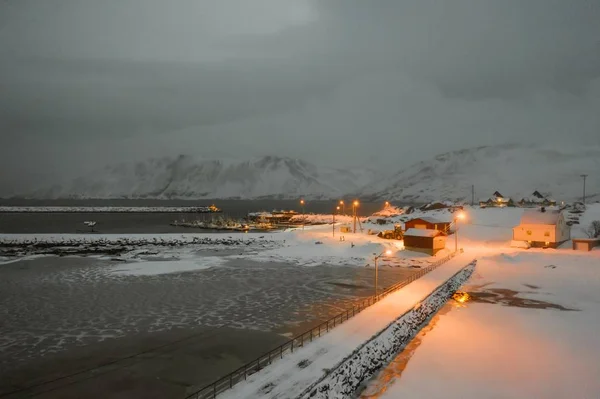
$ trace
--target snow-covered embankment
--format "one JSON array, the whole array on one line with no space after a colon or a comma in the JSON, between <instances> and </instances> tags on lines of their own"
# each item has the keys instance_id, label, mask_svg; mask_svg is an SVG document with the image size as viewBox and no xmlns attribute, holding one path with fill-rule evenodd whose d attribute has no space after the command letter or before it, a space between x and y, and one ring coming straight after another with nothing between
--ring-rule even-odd
<instances>
[{"instance_id":1,"label":"snow-covered embankment","mask_svg":"<svg viewBox=\"0 0 600 399\"><path fill-rule=\"evenodd\" d=\"M411 340L428 318L437 312L460 286L466 282L473 272L476 264L474 260L437 288L413 308L395 320L386 328L358 348L318 381L306 389L298 398L345 398L351 396L359 387L362 383L372 376L383 366L390 362L406 344Z\"/></svg>"}]
</instances>

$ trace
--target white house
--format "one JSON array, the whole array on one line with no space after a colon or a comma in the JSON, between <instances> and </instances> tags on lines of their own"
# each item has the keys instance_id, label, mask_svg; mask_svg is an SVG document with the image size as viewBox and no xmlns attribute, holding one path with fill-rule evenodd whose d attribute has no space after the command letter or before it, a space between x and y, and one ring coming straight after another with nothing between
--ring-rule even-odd
<instances>
[{"instance_id":1,"label":"white house","mask_svg":"<svg viewBox=\"0 0 600 399\"><path fill-rule=\"evenodd\" d=\"M562 243L570 239L570 226L568 226L562 212L553 210L547 210L543 207L536 210L525 210L521 217L520 224L513 228L513 241L527 241L531 246L538 247L556 247Z\"/></svg>"}]
</instances>

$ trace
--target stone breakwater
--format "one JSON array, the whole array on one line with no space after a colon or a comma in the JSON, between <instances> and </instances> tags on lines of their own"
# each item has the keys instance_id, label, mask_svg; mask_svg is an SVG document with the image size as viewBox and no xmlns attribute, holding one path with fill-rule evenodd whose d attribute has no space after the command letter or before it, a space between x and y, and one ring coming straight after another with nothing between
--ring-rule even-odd
<instances>
[{"instance_id":1,"label":"stone breakwater","mask_svg":"<svg viewBox=\"0 0 600 399\"><path fill-rule=\"evenodd\" d=\"M25 236L21 237L0 237L0 256L48 255L92 255L97 254L116 255L130 251L138 247L154 247L167 248L193 246L231 246L235 247L248 246L268 248L275 247L279 242L267 239L263 236L257 237L243 237L239 238L227 237L209 237L189 236L161 237L81 236L58 235L54 236L41 236L30 238Z\"/></svg>"},{"instance_id":2,"label":"stone breakwater","mask_svg":"<svg viewBox=\"0 0 600 399\"><path fill-rule=\"evenodd\" d=\"M305 390L298 398L305 399L334 399L351 397L364 382L392 360L410 341L420 329L422 325L442 307L458 288L468 280L475 268L476 261L472 261L413 308L394 321L385 329L361 346L318 381Z\"/></svg>"}]
</instances>

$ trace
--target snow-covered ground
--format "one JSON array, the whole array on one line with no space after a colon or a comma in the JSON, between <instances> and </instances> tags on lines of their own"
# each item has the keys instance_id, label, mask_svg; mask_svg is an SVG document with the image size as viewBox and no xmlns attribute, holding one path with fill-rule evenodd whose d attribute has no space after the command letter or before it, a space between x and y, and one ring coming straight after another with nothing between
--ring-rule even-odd
<instances>
[{"instance_id":1,"label":"snow-covered ground","mask_svg":"<svg viewBox=\"0 0 600 399\"><path fill-rule=\"evenodd\" d=\"M311 384L317 381L327 369L331 369L353 352L356 348L389 325L393 321L411 308L454 274L469 263L469 257L459 256L380 301L349 320L322 337L278 361L274 365L248 377L247 382L238 384L233 389L223 393L221 398L286 398L295 397L301 393Z\"/></svg>"},{"instance_id":2,"label":"snow-covered ground","mask_svg":"<svg viewBox=\"0 0 600 399\"><path fill-rule=\"evenodd\" d=\"M491 398L600 398L600 347L598 343L598 329L600 325L600 250L587 253L562 250L518 250L478 258L477 270L466 289L471 293L473 299L462 306L455 306L436 320L432 329L424 336L401 375L390 381L390 374L385 372L363 394L363 398L462 398L466 397Z\"/></svg>"}]
</instances>

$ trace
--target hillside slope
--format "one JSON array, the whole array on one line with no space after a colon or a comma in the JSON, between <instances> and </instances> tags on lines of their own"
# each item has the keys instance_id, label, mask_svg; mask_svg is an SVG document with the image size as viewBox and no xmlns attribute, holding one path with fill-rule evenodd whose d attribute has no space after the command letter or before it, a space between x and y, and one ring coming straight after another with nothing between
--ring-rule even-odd
<instances>
[{"instance_id":1,"label":"hillside slope","mask_svg":"<svg viewBox=\"0 0 600 399\"><path fill-rule=\"evenodd\" d=\"M570 201L582 198L583 182L580 174L589 174L587 181L587 196L589 200L600 200L600 147L596 146L563 148L550 148L534 145L503 145L475 148L441 154L430 160L423 161L401 170L389 178L380 180L361 189L360 193L369 200L392 200L408 202L429 202L442 199L471 201L471 185L475 187L475 200L491 196L496 189L505 196L511 196L517 200L537 190L558 200Z\"/></svg>"},{"instance_id":2,"label":"hillside slope","mask_svg":"<svg viewBox=\"0 0 600 399\"><path fill-rule=\"evenodd\" d=\"M70 182L40 189L24 196L30 198L178 198L186 199L217 198L221 199L232 198L250 199L263 198L289 199L303 197L311 199L337 198L347 192L353 191L368 183L374 174L366 170L353 171L324 168L296 159L269 156L245 161L215 160L182 155L177 157L166 157L137 162L122 163L107 167L89 175L82 176Z\"/></svg>"}]
</instances>

